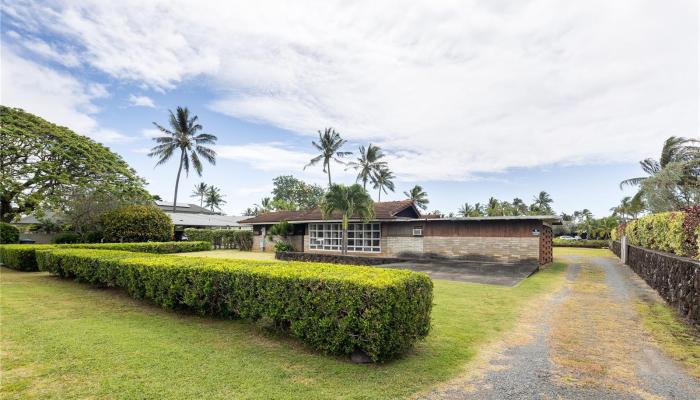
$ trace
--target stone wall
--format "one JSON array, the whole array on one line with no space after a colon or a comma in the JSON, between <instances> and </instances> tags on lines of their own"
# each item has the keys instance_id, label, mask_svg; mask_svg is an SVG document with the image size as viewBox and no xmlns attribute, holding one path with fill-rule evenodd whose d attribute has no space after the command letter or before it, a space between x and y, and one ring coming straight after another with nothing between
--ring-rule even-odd
<instances>
[{"instance_id":1,"label":"stone wall","mask_svg":"<svg viewBox=\"0 0 700 400\"><path fill-rule=\"evenodd\" d=\"M279 260L292 261L318 262L325 263L356 265L367 265L365 266L379 265L391 263L405 261L404 259L387 257L374 257L366 256L344 255L326 252L327 253L289 252L281 252L275 254L275 258Z\"/></svg>"},{"instance_id":2,"label":"stone wall","mask_svg":"<svg viewBox=\"0 0 700 400\"><path fill-rule=\"evenodd\" d=\"M627 265L633 270L653 288L672 306L683 316L696 326L700 328L700 261L671 254L629 245ZM620 255L620 242L613 242L613 252Z\"/></svg>"},{"instance_id":3,"label":"stone wall","mask_svg":"<svg viewBox=\"0 0 700 400\"><path fill-rule=\"evenodd\" d=\"M259 252L261 251L260 247L260 243L264 238L264 252L273 252L275 244L278 240L285 241L292 244L296 250L301 250L304 243L304 239L302 235L290 235L285 238L278 236L269 237L264 237L261 235L253 235L253 244L252 251Z\"/></svg>"}]
</instances>

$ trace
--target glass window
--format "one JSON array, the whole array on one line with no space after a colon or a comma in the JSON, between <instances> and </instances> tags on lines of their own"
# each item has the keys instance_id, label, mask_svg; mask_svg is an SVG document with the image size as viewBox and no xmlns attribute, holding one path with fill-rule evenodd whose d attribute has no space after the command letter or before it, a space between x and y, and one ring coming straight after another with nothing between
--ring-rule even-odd
<instances>
[{"instance_id":1,"label":"glass window","mask_svg":"<svg viewBox=\"0 0 700 400\"><path fill-rule=\"evenodd\" d=\"M378 223L367 224L353 223L348 226L348 252L381 252L381 225ZM308 226L309 238L309 248L315 250L342 251L342 230L339 223L313 223Z\"/></svg>"}]
</instances>

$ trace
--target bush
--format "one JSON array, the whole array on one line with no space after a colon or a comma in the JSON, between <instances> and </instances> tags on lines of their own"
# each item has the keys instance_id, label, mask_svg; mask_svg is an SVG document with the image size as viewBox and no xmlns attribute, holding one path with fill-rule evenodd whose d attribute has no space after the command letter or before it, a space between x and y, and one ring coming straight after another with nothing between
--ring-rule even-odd
<instances>
[{"instance_id":1,"label":"bush","mask_svg":"<svg viewBox=\"0 0 700 400\"><path fill-rule=\"evenodd\" d=\"M128 205L109 212L105 214L103 222L105 228L103 233L105 241L110 242L146 242L151 241L160 242L172 240L173 235L173 225L169 216L157 207L150 205Z\"/></svg>"},{"instance_id":2,"label":"bush","mask_svg":"<svg viewBox=\"0 0 700 400\"><path fill-rule=\"evenodd\" d=\"M0 263L9 268L25 271L38 271L35 254L36 250L51 248L70 248L99 249L118 250L134 252L155 253L163 254L168 253L190 252L211 250L211 244L208 242L149 242L145 243L112 243L90 244L68 244L56 245L26 244L4 245L0 246Z\"/></svg>"},{"instance_id":3,"label":"bush","mask_svg":"<svg viewBox=\"0 0 700 400\"><path fill-rule=\"evenodd\" d=\"M553 241L553 247L566 247L589 248L608 248L608 240L565 240L554 238Z\"/></svg>"},{"instance_id":4,"label":"bush","mask_svg":"<svg viewBox=\"0 0 700 400\"><path fill-rule=\"evenodd\" d=\"M293 245L287 242L281 241L276 241L274 248L275 253L280 252L291 252L295 251L295 249Z\"/></svg>"},{"instance_id":5,"label":"bush","mask_svg":"<svg viewBox=\"0 0 700 400\"><path fill-rule=\"evenodd\" d=\"M208 241L212 243L215 248L235 248L246 251L251 251L253 240L252 231L246 230L207 229L185 228L185 233L190 240Z\"/></svg>"},{"instance_id":6,"label":"bush","mask_svg":"<svg viewBox=\"0 0 700 400\"><path fill-rule=\"evenodd\" d=\"M653 214L628 222L625 228L625 233L630 244L650 249L673 253L683 256L695 256L695 254L687 254L687 249L688 235L684 227L685 213L681 212L665 212L663 213Z\"/></svg>"},{"instance_id":7,"label":"bush","mask_svg":"<svg viewBox=\"0 0 700 400\"><path fill-rule=\"evenodd\" d=\"M190 310L200 314L251 320L268 320L309 346L328 354L347 355L359 349L375 361L387 360L405 351L429 333L432 302L432 283L426 274L409 271L367 267L298 262L283 263L247 260L196 259L163 255L153 255L101 250L69 249L45 249L37 252L38 267L54 274L102 286L124 287L131 296L140 299L148 299L165 308Z\"/></svg>"},{"instance_id":8,"label":"bush","mask_svg":"<svg viewBox=\"0 0 700 400\"><path fill-rule=\"evenodd\" d=\"M77 233L71 232L64 232L56 235L54 239L54 243L59 244L77 243L80 241L80 237Z\"/></svg>"},{"instance_id":9,"label":"bush","mask_svg":"<svg viewBox=\"0 0 700 400\"><path fill-rule=\"evenodd\" d=\"M18 243L20 234L18 228L10 224L4 222L0 222L0 244L9 244Z\"/></svg>"}]
</instances>

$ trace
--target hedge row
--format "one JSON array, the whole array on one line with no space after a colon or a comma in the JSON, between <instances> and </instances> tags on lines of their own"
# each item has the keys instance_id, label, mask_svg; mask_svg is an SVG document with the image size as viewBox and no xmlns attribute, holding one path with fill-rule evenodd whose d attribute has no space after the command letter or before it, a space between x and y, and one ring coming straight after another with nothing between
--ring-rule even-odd
<instances>
[{"instance_id":1,"label":"hedge row","mask_svg":"<svg viewBox=\"0 0 700 400\"><path fill-rule=\"evenodd\" d=\"M23 271L38 271L35 254L35 251L40 249L55 248L76 248L93 249L120 250L133 252L156 253L162 254L169 253L190 252L211 250L211 242L156 242L134 243L104 243L82 244L45 245L39 244L22 244L0 245L0 263L10 268Z\"/></svg>"},{"instance_id":2,"label":"hedge row","mask_svg":"<svg viewBox=\"0 0 700 400\"><path fill-rule=\"evenodd\" d=\"M648 215L628 222L613 230L611 234L613 240L619 240L623 234L627 236L629 244L649 249L672 253L686 257L700 257L698 250L700 246L700 207L694 207L685 211L669 212Z\"/></svg>"},{"instance_id":3,"label":"hedge row","mask_svg":"<svg viewBox=\"0 0 700 400\"><path fill-rule=\"evenodd\" d=\"M148 299L166 308L190 310L200 314L251 320L267 319L308 345L329 354L346 355L360 349L375 361L387 360L405 351L429 333L432 302L432 283L426 274L403 270L394 270L368 267L296 262L285 263L245 260L227 260L207 258L193 258L99 250L49 248L37 251L38 268L57 275L103 286L123 287L135 298Z\"/></svg>"},{"instance_id":4,"label":"hedge row","mask_svg":"<svg viewBox=\"0 0 700 400\"><path fill-rule=\"evenodd\" d=\"M606 248L610 245L607 240L565 240L554 238L553 241L553 247L567 247L590 248Z\"/></svg>"},{"instance_id":5,"label":"hedge row","mask_svg":"<svg viewBox=\"0 0 700 400\"><path fill-rule=\"evenodd\" d=\"M237 248L245 251L249 251L252 249L253 241L253 232L249 230L206 229L186 228L185 233L189 240L202 241L208 241L212 243L215 248Z\"/></svg>"}]
</instances>

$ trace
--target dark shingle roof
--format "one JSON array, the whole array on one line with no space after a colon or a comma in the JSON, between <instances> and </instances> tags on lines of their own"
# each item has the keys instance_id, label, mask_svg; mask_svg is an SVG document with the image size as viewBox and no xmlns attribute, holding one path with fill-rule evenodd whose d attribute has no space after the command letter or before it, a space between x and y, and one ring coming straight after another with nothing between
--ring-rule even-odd
<instances>
[{"instance_id":1,"label":"dark shingle roof","mask_svg":"<svg viewBox=\"0 0 700 400\"><path fill-rule=\"evenodd\" d=\"M314 209L303 211L281 211L265 213L251 218L239 221L242 224L276 223L280 221L296 222L303 221L319 221L324 219L319 207ZM409 199L400 201L380 202L374 202L375 216L375 220L383 220L401 218L396 215L409 208L416 214L412 217L420 217L420 214L413 204L412 200ZM335 212L327 219L338 220L342 217L339 212Z\"/></svg>"}]
</instances>

